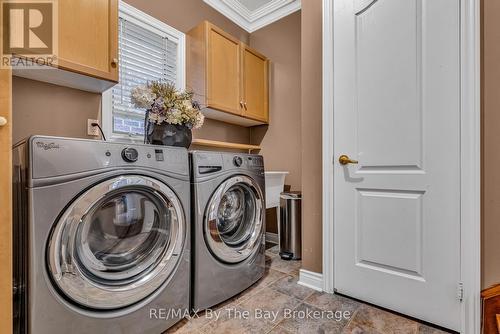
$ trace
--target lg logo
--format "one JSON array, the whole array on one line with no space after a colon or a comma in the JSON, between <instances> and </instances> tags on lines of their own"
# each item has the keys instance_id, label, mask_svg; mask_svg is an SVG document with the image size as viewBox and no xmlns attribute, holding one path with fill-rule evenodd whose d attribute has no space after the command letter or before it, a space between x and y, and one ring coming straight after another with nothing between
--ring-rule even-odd
<instances>
[{"instance_id":1,"label":"lg logo","mask_svg":"<svg viewBox=\"0 0 500 334\"><path fill-rule=\"evenodd\" d=\"M54 31L54 4L51 2L35 2L13 1L2 1L3 25L3 54L38 55L48 55L53 53Z\"/></svg>"}]
</instances>

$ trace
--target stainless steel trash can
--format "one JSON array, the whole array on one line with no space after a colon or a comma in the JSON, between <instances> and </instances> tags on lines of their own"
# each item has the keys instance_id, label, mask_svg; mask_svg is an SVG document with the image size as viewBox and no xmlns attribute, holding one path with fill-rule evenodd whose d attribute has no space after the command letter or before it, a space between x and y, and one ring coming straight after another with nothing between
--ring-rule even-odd
<instances>
[{"instance_id":1,"label":"stainless steel trash can","mask_svg":"<svg viewBox=\"0 0 500 334\"><path fill-rule=\"evenodd\" d=\"M283 192L280 196L280 219L278 228L279 240L279 253L282 259L289 260L297 260L301 259L301 192L295 192Z\"/></svg>"}]
</instances>

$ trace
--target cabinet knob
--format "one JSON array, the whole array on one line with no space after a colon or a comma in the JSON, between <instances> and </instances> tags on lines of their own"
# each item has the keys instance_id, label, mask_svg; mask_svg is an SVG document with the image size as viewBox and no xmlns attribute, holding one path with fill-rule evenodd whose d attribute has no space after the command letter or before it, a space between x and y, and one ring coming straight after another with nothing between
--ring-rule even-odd
<instances>
[{"instance_id":1,"label":"cabinet knob","mask_svg":"<svg viewBox=\"0 0 500 334\"><path fill-rule=\"evenodd\" d=\"M244 106L245 110L248 110L247 105L246 101L245 103L244 101Z\"/></svg>"},{"instance_id":2,"label":"cabinet knob","mask_svg":"<svg viewBox=\"0 0 500 334\"><path fill-rule=\"evenodd\" d=\"M240 107L243 108L244 108L244 102L242 101L240 101Z\"/></svg>"},{"instance_id":3,"label":"cabinet knob","mask_svg":"<svg viewBox=\"0 0 500 334\"><path fill-rule=\"evenodd\" d=\"M118 59L117 58L113 58L111 62L112 67L116 67L118 63Z\"/></svg>"},{"instance_id":4,"label":"cabinet knob","mask_svg":"<svg viewBox=\"0 0 500 334\"><path fill-rule=\"evenodd\" d=\"M0 117L0 127L1 127L5 126L8 122L6 118L4 117Z\"/></svg>"}]
</instances>

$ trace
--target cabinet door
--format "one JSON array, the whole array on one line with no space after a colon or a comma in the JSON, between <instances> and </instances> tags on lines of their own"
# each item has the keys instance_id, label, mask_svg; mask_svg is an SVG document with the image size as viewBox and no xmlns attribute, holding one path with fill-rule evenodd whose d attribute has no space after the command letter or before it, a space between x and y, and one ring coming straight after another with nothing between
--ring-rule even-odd
<instances>
[{"instance_id":1,"label":"cabinet door","mask_svg":"<svg viewBox=\"0 0 500 334\"><path fill-rule=\"evenodd\" d=\"M0 69L0 118L0 154L0 186L1 190L0 195L0 262L2 265L0 271L0 333L12 333L12 237L12 155L11 98L12 94L11 87L12 82L11 77L11 71L7 69Z\"/></svg>"},{"instance_id":2,"label":"cabinet door","mask_svg":"<svg viewBox=\"0 0 500 334\"><path fill-rule=\"evenodd\" d=\"M213 25L208 24L207 35L207 101L208 107L239 115L241 114L240 73L240 48L239 41Z\"/></svg>"},{"instance_id":3,"label":"cabinet door","mask_svg":"<svg viewBox=\"0 0 500 334\"><path fill-rule=\"evenodd\" d=\"M59 67L75 72L112 81L118 81L118 0L72 0L70 1L59 1L58 14L58 25L59 43L58 47Z\"/></svg>"},{"instance_id":4,"label":"cabinet door","mask_svg":"<svg viewBox=\"0 0 500 334\"><path fill-rule=\"evenodd\" d=\"M268 61L265 57L243 45L242 47L244 92L244 105L243 116L268 123Z\"/></svg>"}]
</instances>

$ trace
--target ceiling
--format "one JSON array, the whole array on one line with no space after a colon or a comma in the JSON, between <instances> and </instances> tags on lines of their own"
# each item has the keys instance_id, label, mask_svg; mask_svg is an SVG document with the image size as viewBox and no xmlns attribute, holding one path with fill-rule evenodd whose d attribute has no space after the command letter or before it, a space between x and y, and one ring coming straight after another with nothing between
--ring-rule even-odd
<instances>
[{"instance_id":1,"label":"ceiling","mask_svg":"<svg viewBox=\"0 0 500 334\"><path fill-rule=\"evenodd\" d=\"M251 33L284 17L291 14L296 11L300 10L301 6L301 0L204 0L204 2L211 6L225 16L247 31Z\"/></svg>"},{"instance_id":2,"label":"ceiling","mask_svg":"<svg viewBox=\"0 0 500 334\"><path fill-rule=\"evenodd\" d=\"M250 11L254 11L267 4L273 1L274 0L240 0L238 1L250 10Z\"/></svg>"}]
</instances>

